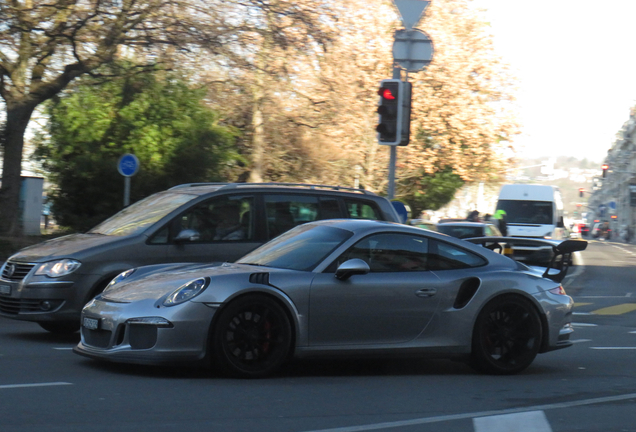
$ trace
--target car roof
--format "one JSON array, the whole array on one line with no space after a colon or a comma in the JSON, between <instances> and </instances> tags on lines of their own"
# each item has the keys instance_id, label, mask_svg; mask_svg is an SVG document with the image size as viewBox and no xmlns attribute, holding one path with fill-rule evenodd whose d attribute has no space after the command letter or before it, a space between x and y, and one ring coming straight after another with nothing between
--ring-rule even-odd
<instances>
[{"instance_id":1,"label":"car roof","mask_svg":"<svg viewBox=\"0 0 636 432\"><path fill-rule=\"evenodd\" d=\"M337 186L296 183L281 183L277 182L257 183L212 183L192 183L177 185L167 190L171 192L179 192L196 195L202 195L221 190L226 191L237 190L244 191L273 190L284 192L286 191L293 192L305 191L307 192L316 191L336 193L344 193L348 195L354 194L362 196L370 196L377 197L378 195L370 191L361 189Z\"/></svg>"}]
</instances>

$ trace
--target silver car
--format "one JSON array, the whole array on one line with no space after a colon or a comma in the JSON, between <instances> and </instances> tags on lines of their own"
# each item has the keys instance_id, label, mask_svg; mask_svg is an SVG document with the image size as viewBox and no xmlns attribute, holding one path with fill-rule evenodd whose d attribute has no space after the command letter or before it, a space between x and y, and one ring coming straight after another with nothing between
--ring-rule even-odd
<instances>
[{"instance_id":1,"label":"silver car","mask_svg":"<svg viewBox=\"0 0 636 432\"><path fill-rule=\"evenodd\" d=\"M572 300L554 276L544 275L487 248L416 227L387 222L360 220L329 220L303 224L261 246L234 263L196 264L168 264L140 267L122 273L112 280L104 292L88 303L82 311L81 341L73 351L88 357L117 362L149 364L208 361L234 375L254 378L270 374L292 357L379 355L409 355L454 357L468 360L477 370L495 374L516 374L529 366L537 354L570 346Z\"/></svg>"}]
</instances>

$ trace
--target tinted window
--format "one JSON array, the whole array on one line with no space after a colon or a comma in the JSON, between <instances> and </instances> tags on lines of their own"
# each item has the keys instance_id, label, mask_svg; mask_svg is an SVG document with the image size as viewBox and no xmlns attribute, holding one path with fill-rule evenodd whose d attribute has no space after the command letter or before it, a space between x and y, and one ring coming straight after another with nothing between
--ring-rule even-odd
<instances>
[{"instance_id":1,"label":"tinted window","mask_svg":"<svg viewBox=\"0 0 636 432\"><path fill-rule=\"evenodd\" d=\"M506 223L544 224L554 224L554 211L552 202L544 201L503 200L499 200L497 204L497 210L502 209L506 211Z\"/></svg>"},{"instance_id":2,"label":"tinted window","mask_svg":"<svg viewBox=\"0 0 636 432\"><path fill-rule=\"evenodd\" d=\"M367 202L353 199L345 199L346 206L347 212L347 217L354 219L360 219L383 220L383 219L379 210L375 204L371 202Z\"/></svg>"},{"instance_id":3,"label":"tinted window","mask_svg":"<svg viewBox=\"0 0 636 432\"><path fill-rule=\"evenodd\" d=\"M488 263L484 259L477 255L462 248L448 243L431 240L430 243L428 264L430 270L441 270L462 269L482 266Z\"/></svg>"},{"instance_id":4,"label":"tinted window","mask_svg":"<svg viewBox=\"0 0 636 432\"><path fill-rule=\"evenodd\" d=\"M450 226L446 224L440 224L438 227L438 231L445 234L461 239L475 237L482 237L483 235L482 227L458 226Z\"/></svg>"},{"instance_id":5,"label":"tinted window","mask_svg":"<svg viewBox=\"0 0 636 432\"><path fill-rule=\"evenodd\" d=\"M325 271L334 272L340 264L350 259L358 258L364 260L369 265L371 272L389 272L422 271L427 270L427 257L428 239L424 237L401 234L376 234L368 237L360 241L342 255Z\"/></svg>"},{"instance_id":6,"label":"tinted window","mask_svg":"<svg viewBox=\"0 0 636 432\"><path fill-rule=\"evenodd\" d=\"M331 253L353 234L349 231L332 227L303 225L289 231L245 256L236 262L240 263L260 265L294 270L311 271Z\"/></svg>"},{"instance_id":7,"label":"tinted window","mask_svg":"<svg viewBox=\"0 0 636 432\"><path fill-rule=\"evenodd\" d=\"M135 203L116 214L89 231L89 232L103 235L124 236L134 234L138 234L165 216L185 203L197 197L197 195L167 192L153 195Z\"/></svg>"},{"instance_id":8,"label":"tinted window","mask_svg":"<svg viewBox=\"0 0 636 432\"><path fill-rule=\"evenodd\" d=\"M265 206L267 217L267 239L271 239L281 234L298 225L318 219L319 210L318 197L306 195L265 195Z\"/></svg>"},{"instance_id":9,"label":"tinted window","mask_svg":"<svg viewBox=\"0 0 636 432\"><path fill-rule=\"evenodd\" d=\"M254 225L253 196L234 196L232 197L215 198L198 204L172 221L170 225L159 232L151 240L151 244L160 244L168 242L169 233L174 237L184 230L192 230L197 235L193 238L192 243L203 243L233 241L254 240Z\"/></svg>"}]
</instances>

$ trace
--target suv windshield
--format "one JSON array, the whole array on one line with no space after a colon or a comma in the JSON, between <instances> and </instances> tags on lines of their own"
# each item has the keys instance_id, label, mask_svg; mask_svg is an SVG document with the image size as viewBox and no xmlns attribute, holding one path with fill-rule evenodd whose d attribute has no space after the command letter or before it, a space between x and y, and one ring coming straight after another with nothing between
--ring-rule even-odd
<instances>
[{"instance_id":1,"label":"suv windshield","mask_svg":"<svg viewBox=\"0 0 636 432\"><path fill-rule=\"evenodd\" d=\"M197 197L197 195L169 192L164 192L152 195L126 208L90 230L88 233L117 236L124 236L137 234L185 203Z\"/></svg>"},{"instance_id":2,"label":"suv windshield","mask_svg":"<svg viewBox=\"0 0 636 432\"><path fill-rule=\"evenodd\" d=\"M497 204L497 210L503 209L506 213L506 222L509 224L554 224L553 213L553 203L548 201L536 201L514 200L499 200Z\"/></svg>"},{"instance_id":3,"label":"suv windshield","mask_svg":"<svg viewBox=\"0 0 636 432\"><path fill-rule=\"evenodd\" d=\"M329 254L354 234L352 232L338 228L323 226L300 225L241 258L237 263L248 264L303 271L311 271Z\"/></svg>"}]
</instances>

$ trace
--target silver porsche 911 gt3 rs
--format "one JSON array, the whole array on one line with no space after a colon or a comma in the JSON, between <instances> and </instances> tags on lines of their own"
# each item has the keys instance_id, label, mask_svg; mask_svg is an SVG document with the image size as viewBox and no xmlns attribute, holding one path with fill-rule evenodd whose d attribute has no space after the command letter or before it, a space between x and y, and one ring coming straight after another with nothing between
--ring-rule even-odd
<instances>
[{"instance_id":1,"label":"silver porsche 911 gt3 rs","mask_svg":"<svg viewBox=\"0 0 636 432\"><path fill-rule=\"evenodd\" d=\"M409 355L459 357L467 359L479 371L498 374L514 374L527 368L538 354L570 346L572 300L548 272L543 274L479 245L407 225L364 220L330 220L300 225L233 263L155 265L132 269L115 277L105 291L83 307L81 341L73 351L89 357L111 361L150 364L208 360L235 375L254 377L270 374L290 358L316 356Z\"/></svg>"}]
</instances>

